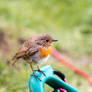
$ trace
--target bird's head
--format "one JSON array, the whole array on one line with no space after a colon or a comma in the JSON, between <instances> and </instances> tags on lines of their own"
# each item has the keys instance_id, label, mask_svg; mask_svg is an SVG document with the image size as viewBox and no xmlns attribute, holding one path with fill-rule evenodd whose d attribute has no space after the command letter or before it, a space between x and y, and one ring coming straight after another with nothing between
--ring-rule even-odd
<instances>
[{"instance_id":1,"label":"bird's head","mask_svg":"<svg viewBox=\"0 0 92 92\"><path fill-rule=\"evenodd\" d=\"M36 38L36 40L37 44L45 46L50 46L52 42L54 42L58 41L53 38L48 34L42 34L40 35Z\"/></svg>"}]
</instances>

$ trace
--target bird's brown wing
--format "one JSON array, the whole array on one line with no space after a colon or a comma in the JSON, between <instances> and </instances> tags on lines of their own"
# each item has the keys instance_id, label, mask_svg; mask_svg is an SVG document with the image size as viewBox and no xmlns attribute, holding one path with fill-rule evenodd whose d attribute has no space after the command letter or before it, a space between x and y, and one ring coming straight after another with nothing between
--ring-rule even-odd
<instances>
[{"instance_id":1,"label":"bird's brown wing","mask_svg":"<svg viewBox=\"0 0 92 92\"><path fill-rule=\"evenodd\" d=\"M26 50L24 50L20 49L13 58L14 59L18 59L23 57L27 57L31 56L36 53L39 49L38 47L34 48L29 48Z\"/></svg>"},{"instance_id":2,"label":"bird's brown wing","mask_svg":"<svg viewBox=\"0 0 92 92\"><path fill-rule=\"evenodd\" d=\"M18 59L24 56L27 49L28 48L23 47L21 48L20 48L13 58L13 60L16 59Z\"/></svg>"},{"instance_id":3,"label":"bird's brown wing","mask_svg":"<svg viewBox=\"0 0 92 92\"><path fill-rule=\"evenodd\" d=\"M32 55L39 50L40 47L36 44L35 44L34 40L33 42L31 38L27 40L26 40L22 46L22 48L20 48L13 58L14 59L12 60L17 59L24 57L27 57Z\"/></svg>"},{"instance_id":4,"label":"bird's brown wing","mask_svg":"<svg viewBox=\"0 0 92 92\"><path fill-rule=\"evenodd\" d=\"M17 59L23 58L27 59L28 58L31 56L33 56L37 51L38 53L39 47L33 48L29 47L31 48L23 49L24 48L19 49L19 50L15 55L13 58L14 61L12 65L14 66L14 64L19 60Z\"/></svg>"},{"instance_id":5,"label":"bird's brown wing","mask_svg":"<svg viewBox=\"0 0 92 92\"><path fill-rule=\"evenodd\" d=\"M38 51L40 47L38 46L37 45L32 39L28 39L30 40L26 40L22 46L22 48L20 48L13 58L14 61L15 59L15 62L11 65L14 65L17 61L18 59L23 58L28 58L28 57L33 55L34 54Z\"/></svg>"}]
</instances>

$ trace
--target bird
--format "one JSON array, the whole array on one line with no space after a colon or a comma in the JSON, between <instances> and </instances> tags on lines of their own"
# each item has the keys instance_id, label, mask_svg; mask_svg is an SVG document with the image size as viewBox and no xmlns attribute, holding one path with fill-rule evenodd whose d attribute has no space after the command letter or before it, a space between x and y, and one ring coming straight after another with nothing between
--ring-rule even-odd
<instances>
[{"instance_id":1,"label":"bird","mask_svg":"<svg viewBox=\"0 0 92 92\"><path fill-rule=\"evenodd\" d=\"M59 40L56 40L51 36L48 34L41 34L30 38L24 42L22 46L17 52L14 56L13 58L14 62L12 63L13 67L18 60L19 62L19 59L23 59L24 60L29 64L30 64L31 68L33 72L33 74L35 70L33 69L32 64L36 64L39 72L42 72L39 67L39 64L41 64L46 61L47 61L51 54L52 54L53 48L52 43L57 41ZM37 77L36 74L35 77Z\"/></svg>"}]
</instances>

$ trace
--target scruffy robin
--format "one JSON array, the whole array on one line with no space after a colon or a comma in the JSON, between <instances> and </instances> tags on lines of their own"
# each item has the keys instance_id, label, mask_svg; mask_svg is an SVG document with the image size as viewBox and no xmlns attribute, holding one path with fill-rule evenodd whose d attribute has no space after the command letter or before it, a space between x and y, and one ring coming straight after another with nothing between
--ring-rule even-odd
<instances>
[{"instance_id":1,"label":"scruffy robin","mask_svg":"<svg viewBox=\"0 0 92 92\"><path fill-rule=\"evenodd\" d=\"M33 72L34 72L34 69L32 68L32 64L37 64L38 70L40 73L41 71L38 66L38 64L43 63L43 62L48 60L49 56L51 55L53 50L52 43L52 42L56 42L58 40L53 39L49 34L42 34L37 36L36 36L29 39L24 42L22 46L17 52L13 58L13 60L15 60L13 64L11 65L14 65L20 58L24 59L27 63L29 63Z\"/></svg>"}]
</instances>

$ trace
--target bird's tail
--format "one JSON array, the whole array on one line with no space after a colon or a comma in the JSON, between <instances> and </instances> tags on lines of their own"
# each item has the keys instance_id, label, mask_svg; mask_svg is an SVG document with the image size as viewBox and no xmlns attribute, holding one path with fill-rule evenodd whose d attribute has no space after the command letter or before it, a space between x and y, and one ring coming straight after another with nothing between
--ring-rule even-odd
<instances>
[{"instance_id":1,"label":"bird's tail","mask_svg":"<svg viewBox=\"0 0 92 92\"><path fill-rule=\"evenodd\" d=\"M18 60L16 57L16 55L11 59L14 61L12 64L13 67Z\"/></svg>"},{"instance_id":2,"label":"bird's tail","mask_svg":"<svg viewBox=\"0 0 92 92\"><path fill-rule=\"evenodd\" d=\"M13 61L12 66L14 66L17 61L18 60L14 60L14 63Z\"/></svg>"}]
</instances>

